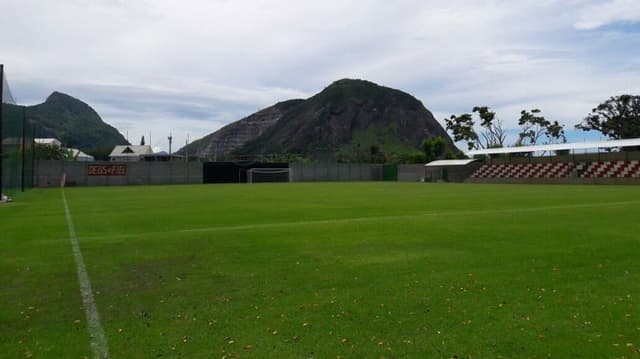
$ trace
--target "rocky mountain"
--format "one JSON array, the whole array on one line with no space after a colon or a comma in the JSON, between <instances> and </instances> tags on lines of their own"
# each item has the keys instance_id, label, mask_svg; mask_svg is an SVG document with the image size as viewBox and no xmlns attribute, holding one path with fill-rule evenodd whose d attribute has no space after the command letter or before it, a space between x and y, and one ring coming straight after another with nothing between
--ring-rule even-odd
<instances>
[{"instance_id":1,"label":"rocky mountain","mask_svg":"<svg viewBox=\"0 0 640 359\"><path fill-rule=\"evenodd\" d=\"M366 156L373 149L386 153L408 153L417 151L422 141L428 138L442 137L446 140L452 152L457 150L446 132L419 100L408 94L398 90L380 86L368 81L345 79L335 82L319 93L306 100L293 100L279 103L229 125L186 147L189 154L207 158L220 157L229 154L247 155L292 153L311 158L329 154L340 159L350 160L359 153Z\"/></svg>"},{"instance_id":2,"label":"rocky mountain","mask_svg":"<svg viewBox=\"0 0 640 359\"><path fill-rule=\"evenodd\" d=\"M227 125L219 130L189 144L177 152L183 154L188 153L188 155L216 159L218 156L223 157L240 149L247 143L261 136L266 130L272 126L286 113L293 107L294 107L305 100L288 100L290 101L281 102L253 114L245 118Z\"/></svg>"},{"instance_id":3,"label":"rocky mountain","mask_svg":"<svg viewBox=\"0 0 640 359\"><path fill-rule=\"evenodd\" d=\"M87 104L71 96L58 92L53 92L44 103L26 107L26 118L32 124L35 137L44 138L50 137L59 139L64 146L77 148L85 152L90 152L111 150L116 145L128 144L125 138L113 127L102 121L98 113ZM22 106L6 105L6 116L22 116Z\"/></svg>"}]
</instances>

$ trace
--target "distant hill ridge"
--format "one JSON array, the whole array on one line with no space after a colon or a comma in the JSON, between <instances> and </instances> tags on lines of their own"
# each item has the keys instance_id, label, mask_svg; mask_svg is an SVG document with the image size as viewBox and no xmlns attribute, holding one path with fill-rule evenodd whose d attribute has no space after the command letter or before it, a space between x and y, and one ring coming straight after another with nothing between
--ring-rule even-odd
<instances>
[{"instance_id":1,"label":"distant hill ridge","mask_svg":"<svg viewBox=\"0 0 640 359\"><path fill-rule=\"evenodd\" d=\"M208 158L220 157L230 154L262 154L295 153L311 157L322 155L348 156L356 152L369 152L373 146L386 153L406 153L418 151L423 139L443 137L452 151L458 151L446 132L419 100L404 92L362 80L343 79L333 83L319 93L305 100L298 99L278 103L231 124L183 148L178 152Z\"/></svg>"},{"instance_id":2,"label":"distant hill ridge","mask_svg":"<svg viewBox=\"0 0 640 359\"><path fill-rule=\"evenodd\" d=\"M44 103L26 107L26 118L33 125L35 137L46 138L58 138L65 147L74 147L86 152L104 151L112 149L115 145L129 144L127 140L113 127L103 121L96 111L84 102L66 94L57 91L49 95ZM6 116L22 116L22 106L6 105Z\"/></svg>"}]
</instances>

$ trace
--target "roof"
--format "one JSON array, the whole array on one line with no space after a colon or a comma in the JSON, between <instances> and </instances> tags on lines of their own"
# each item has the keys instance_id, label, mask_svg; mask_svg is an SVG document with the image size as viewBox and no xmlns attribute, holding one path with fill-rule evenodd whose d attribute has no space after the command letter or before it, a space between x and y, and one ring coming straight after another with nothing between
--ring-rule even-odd
<instances>
[{"instance_id":1,"label":"roof","mask_svg":"<svg viewBox=\"0 0 640 359\"><path fill-rule=\"evenodd\" d=\"M68 149L72 152L72 157L76 159L88 160L93 161L94 159L94 157L85 153L80 150L75 148L70 148L72 149Z\"/></svg>"},{"instance_id":2,"label":"roof","mask_svg":"<svg viewBox=\"0 0 640 359\"><path fill-rule=\"evenodd\" d=\"M116 145L108 157L137 157L145 155L153 154L151 146L145 145Z\"/></svg>"},{"instance_id":3,"label":"roof","mask_svg":"<svg viewBox=\"0 0 640 359\"><path fill-rule=\"evenodd\" d=\"M54 145L61 146L62 142L55 138L34 138L34 142L38 144L47 145Z\"/></svg>"},{"instance_id":4,"label":"roof","mask_svg":"<svg viewBox=\"0 0 640 359\"><path fill-rule=\"evenodd\" d=\"M463 159L461 160L438 160L425 164L425 167L433 167L452 166L462 166L467 165L472 162L477 161L473 159Z\"/></svg>"},{"instance_id":5,"label":"roof","mask_svg":"<svg viewBox=\"0 0 640 359\"><path fill-rule=\"evenodd\" d=\"M604 148L631 147L640 146L640 138L636 138L634 139L628 139L604 141L569 143L542 145L511 147L496 148L477 150L473 150L465 153L469 156L499 154L518 153L539 152L550 151L573 150L585 149Z\"/></svg>"}]
</instances>

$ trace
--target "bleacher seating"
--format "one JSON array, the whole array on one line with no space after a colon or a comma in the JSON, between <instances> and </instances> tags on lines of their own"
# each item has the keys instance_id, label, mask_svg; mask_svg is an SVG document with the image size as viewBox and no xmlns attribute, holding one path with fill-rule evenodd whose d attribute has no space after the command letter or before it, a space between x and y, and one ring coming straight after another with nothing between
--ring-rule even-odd
<instances>
[{"instance_id":1,"label":"bleacher seating","mask_svg":"<svg viewBox=\"0 0 640 359\"><path fill-rule=\"evenodd\" d=\"M640 161L597 161L589 163L584 162L574 163L520 163L498 164L486 164L480 167L470 178L569 178L573 177L588 178L640 178Z\"/></svg>"},{"instance_id":2,"label":"bleacher seating","mask_svg":"<svg viewBox=\"0 0 640 359\"><path fill-rule=\"evenodd\" d=\"M575 163L519 163L517 164L486 164L479 168L472 176L472 178L564 178L569 176L575 167Z\"/></svg>"},{"instance_id":3,"label":"bleacher seating","mask_svg":"<svg viewBox=\"0 0 640 359\"><path fill-rule=\"evenodd\" d=\"M604 161L602 162L594 162L588 165L579 177L588 178L636 178L640 177L640 161Z\"/></svg>"}]
</instances>

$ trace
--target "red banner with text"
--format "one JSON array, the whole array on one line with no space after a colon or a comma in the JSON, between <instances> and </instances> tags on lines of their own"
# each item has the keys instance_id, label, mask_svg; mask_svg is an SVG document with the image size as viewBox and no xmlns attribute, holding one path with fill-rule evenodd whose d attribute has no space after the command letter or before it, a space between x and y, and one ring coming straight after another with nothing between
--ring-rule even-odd
<instances>
[{"instance_id":1,"label":"red banner with text","mask_svg":"<svg viewBox=\"0 0 640 359\"><path fill-rule=\"evenodd\" d=\"M90 164L87 169L88 176L127 176L127 164L115 164L111 165L99 164Z\"/></svg>"}]
</instances>

